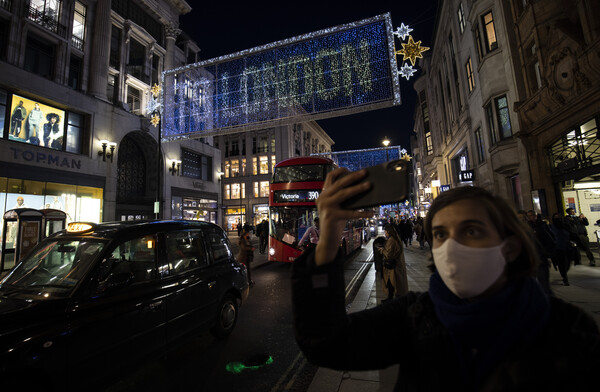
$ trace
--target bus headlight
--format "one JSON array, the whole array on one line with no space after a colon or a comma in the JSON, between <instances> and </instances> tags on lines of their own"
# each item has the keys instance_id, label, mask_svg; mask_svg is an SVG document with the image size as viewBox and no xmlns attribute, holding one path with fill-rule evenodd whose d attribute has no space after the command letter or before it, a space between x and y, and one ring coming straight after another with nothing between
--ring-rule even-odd
<instances>
[{"instance_id":1,"label":"bus headlight","mask_svg":"<svg viewBox=\"0 0 600 392\"><path fill-rule=\"evenodd\" d=\"M275 249L273 248L269 248L269 255L272 256L275 254Z\"/></svg>"}]
</instances>

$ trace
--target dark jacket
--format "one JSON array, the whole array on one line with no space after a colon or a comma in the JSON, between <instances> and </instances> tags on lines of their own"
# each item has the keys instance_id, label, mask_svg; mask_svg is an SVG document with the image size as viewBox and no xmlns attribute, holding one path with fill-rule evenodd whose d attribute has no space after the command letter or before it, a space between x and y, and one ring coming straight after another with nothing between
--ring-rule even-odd
<instances>
[{"instance_id":1,"label":"dark jacket","mask_svg":"<svg viewBox=\"0 0 600 392\"><path fill-rule=\"evenodd\" d=\"M566 215L564 219L568 226L571 233L575 235L587 235L587 230L585 226L589 226L589 222L587 218L581 218L577 216Z\"/></svg>"},{"instance_id":2,"label":"dark jacket","mask_svg":"<svg viewBox=\"0 0 600 392\"><path fill-rule=\"evenodd\" d=\"M341 370L373 370L399 364L398 377L394 391L465 391L470 389L461 378L458 360L449 332L439 321L428 293L412 293L364 311L346 314L343 268L341 253L333 264L316 268L313 261L314 253L307 252L295 260L292 277L292 294L297 342L307 359L316 365ZM600 360L600 336L595 322L581 310L556 298L551 298L551 314L548 323L534 340L514 346L481 385L479 391L578 391L597 390L596 367Z\"/></svg>"}]
</instances>

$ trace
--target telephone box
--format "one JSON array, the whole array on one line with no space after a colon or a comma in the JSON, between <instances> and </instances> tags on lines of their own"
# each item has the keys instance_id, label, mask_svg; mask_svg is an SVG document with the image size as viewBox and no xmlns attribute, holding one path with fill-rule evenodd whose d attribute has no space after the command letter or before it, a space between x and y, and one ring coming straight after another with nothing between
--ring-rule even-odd
<instances>
[{"instance_id":1,"label":"telephone box","mask_svg":"<svg viewBox=\"0 0 600 392\"><path fill-rule=\"evenodd\" d=\"M67 215L64 211L56 209L44 209L40 210L43 214L41 239L45 238L56 232L66 229L66 219Z\"/></svg>"},{"instance_id":2,"label":"telephone box","mask_svg":"<svg viewBox=\"0 0 600 392\"><path fill-rule=\"evenodd\" d=\"M42 223L44 215L42 211L36 209L24 208L20 208L6 211L4 215L4 221L2 235L2 250L0 262L0 271L11 269L20 258L25 255L41 240L42 230Z\"/></svg>"}]
</instances>

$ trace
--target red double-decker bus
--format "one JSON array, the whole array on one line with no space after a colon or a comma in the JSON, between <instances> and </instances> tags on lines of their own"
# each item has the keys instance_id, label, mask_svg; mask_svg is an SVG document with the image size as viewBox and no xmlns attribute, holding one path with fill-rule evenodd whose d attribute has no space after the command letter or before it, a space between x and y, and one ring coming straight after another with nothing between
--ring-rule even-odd
<instances>
[{"instance_id":1,"label":"red double-decker bus","mask_svg":"<svg viewBox=\"0 0 600 392\"><path fill-rule=\"evenodd\" d=\"M299 157L285 160L278 163L275 167L270 188L269 200L270 230L268 256L268 261L291 262L301 254L303 250L298 243L308 228L314 224L314 220L317 216L316 200L319 196L325 180L326 175L336 167L332 160L320 157ZM349 221L340 242L343 252L348 253L360 247L364 237L362 221Z\"/></svg>"}]
</instances>

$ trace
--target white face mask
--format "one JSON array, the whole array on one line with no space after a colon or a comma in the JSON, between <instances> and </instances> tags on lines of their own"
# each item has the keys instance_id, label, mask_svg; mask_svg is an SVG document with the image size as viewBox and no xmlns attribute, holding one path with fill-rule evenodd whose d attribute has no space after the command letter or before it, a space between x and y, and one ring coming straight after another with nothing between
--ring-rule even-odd
<instances>
[{"instance_id":1,"label":"white face mask","mask_svg":"<svg viewBox=\"0 0 600 392\"><path fill-rule=\"evenodd\" d=\"M432 250L434 263L443 281L450 290L456 295L461 298L472 298L479 295L489 288L503 273L506 265L506 260L502 253L502 249L504 242L498 246L486 248L474 248L463 245L454 240L449 238L439 247Z\"/></svg>"}]
</instances>

